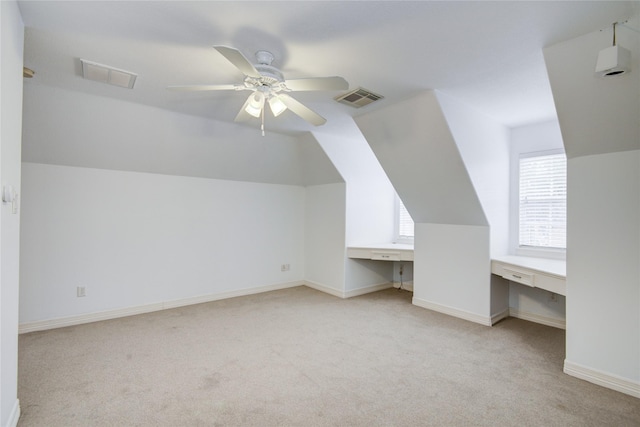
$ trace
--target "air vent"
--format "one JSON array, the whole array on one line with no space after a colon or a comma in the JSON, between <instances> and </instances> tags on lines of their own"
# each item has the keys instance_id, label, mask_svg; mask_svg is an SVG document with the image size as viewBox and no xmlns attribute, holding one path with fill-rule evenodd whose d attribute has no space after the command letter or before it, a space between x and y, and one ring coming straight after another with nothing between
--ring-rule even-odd
<instances>
[{"instance_id":1,"label":"air vent","mask_svg":"<svg viewBox=\"0 0 640 427\"><path fill-rule=\"evenodd\" d=\"M83 76L86 80L87 79L121 87L132 89L136 80L137 75L133 73L108 66L81 59Z\"/></svg>"},{"instance_id":2,"label":"air vent","mask_svg":"<svg viewBox=\"0 0 640 427\"><path fill-rule=\"evenodd\" d=\"M363 88L359 88L345 94L335 97L334 99L339 102L356 108L359 108L384 98L383 96L374 93Z\"/></svg>"}]
</instances>

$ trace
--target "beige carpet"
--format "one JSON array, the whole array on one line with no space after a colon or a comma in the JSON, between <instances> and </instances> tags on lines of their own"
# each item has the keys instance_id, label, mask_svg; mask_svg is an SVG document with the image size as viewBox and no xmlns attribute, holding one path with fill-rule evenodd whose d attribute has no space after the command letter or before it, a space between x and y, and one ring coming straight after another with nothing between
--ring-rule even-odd
<instances>
[{"instance_id":1,"label":"beige carpet","mask_svg":"<svg viewBox=\"0 0 640 427\"><path fill-rule=\"evenodd\" d=\"M412 306L410 293L392 289L346 300L301 287L102 322L22 335L19 340L19 397L23 413L18 426L593 426L640 426L640 400L562 374L565 331L511 318L489 328Z\"/></svg>"}]
</instances>

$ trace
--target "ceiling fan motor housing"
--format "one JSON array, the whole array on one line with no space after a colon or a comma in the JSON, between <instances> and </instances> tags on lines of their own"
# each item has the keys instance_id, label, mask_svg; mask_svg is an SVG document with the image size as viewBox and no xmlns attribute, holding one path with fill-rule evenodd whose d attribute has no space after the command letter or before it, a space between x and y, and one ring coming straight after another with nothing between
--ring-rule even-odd
<instances>
[{"instance_id":1,"label":"ceiling fan motor housing","mask_svg":"<svg viewBox=\"0 0 640 427\"><path fill-rule=\"evenodd\" d=\"M261 77L258 79L254 79L258 82L264 85L275 85L284 82L284 77L282 73L276 68L272 66L263 64L256 64L255 66L256 70L260 73Z\"/></svg>"}]
</instances>

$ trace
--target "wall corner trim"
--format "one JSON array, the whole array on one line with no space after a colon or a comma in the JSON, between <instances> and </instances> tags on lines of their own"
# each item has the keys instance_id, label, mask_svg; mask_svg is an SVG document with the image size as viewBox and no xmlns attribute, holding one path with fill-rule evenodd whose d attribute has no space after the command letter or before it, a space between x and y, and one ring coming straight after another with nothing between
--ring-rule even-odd
<instances>
[{"instance_id":1,"label":"wall corner trim","mask_svg":"<svg viewBox=\"0 0 640 427\"><path fill-rule=\"evenodd\" d=\"M563 372L577 378L635 397L640 398L640 382L633 381L619 376L584 366L565 359Z\"/></svg>"},{"instance_id":2,"label":"wall corner trim","mask_svg":"<svg viewBox=\"0 0 640 427\"><path fill-rule=\"evenodd\" d=\"M20 417L21 411L19 401L19 399L16 399L13 406L10 414L8 418L6 426L9 427L15 427L18 425L18 421Z\"/></svg>"},{"instance_id":3,"label":"wall corner trim","mask_svg":"<svg viewBox=\"0 0 640 427\"><path fill-rule=\"evenodd\" d=\"M502 311L492 315L491 318L491 324L492 326L499 322L500 321L510 316L510 312L508 308L504 310L502 310Z\"/></svg>"},{"instance_id":4,"label":"wall corner trim","mask_svg":"<svg viewBox=\"0 0 640 427\"><path fill-rule=\"evenodd\" d=\"M472 322L487 326L492 326L492 317L488 316L484 316L455 308L421 299L414 297L411 304L424 308Z\"/></svg>"}]
</instances>

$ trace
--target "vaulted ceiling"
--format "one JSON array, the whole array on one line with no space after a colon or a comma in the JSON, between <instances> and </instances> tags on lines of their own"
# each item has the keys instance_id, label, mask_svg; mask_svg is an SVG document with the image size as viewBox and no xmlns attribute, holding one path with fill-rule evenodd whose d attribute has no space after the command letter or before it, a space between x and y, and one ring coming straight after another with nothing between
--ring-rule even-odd
<instances>
[{"instance_id":1,"label":"vaulted ceiling","mask_svg":"<svg viewBox=\"0 0 640 427\"><path fill-rule=\"evenodd\" d=\"M37 73L28 85L43 85L133 102L192 115L232 122L247 97L247 92L210 92L188 93L166 91L168 85L241 83L243 75L211 46L224 45L238 48L250 61L257 50L268 50L275 55L274 65L281 69L287 78L343 76L352 88L363 87L386 97L378 105L390 104L426 89L439 90L479 110L509 127L554 118L555 111L541 48L599 29L609 32L612 22L624 20L638 7L638 2L586 1L553 2L361 1L356 2L274 1L247 2L243 1L105 1L24 1L19 3L25 26L25 65ZM293 95L329 120L324 129L338 131L345 118L363 111L336 102L333 98L342 92L298 92ZM82 79L80 58L136 73L138 78L132 91ZM278 118L266 116L267 126L273 130L296 133L314 128L288 111ZM258 127L260 122L256 119L242 126ZM375 104L362 108L377 108Z\"/></svg>"}]
</instances>

